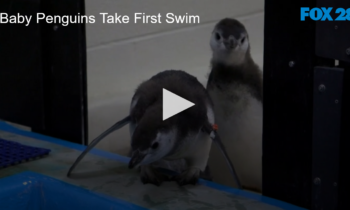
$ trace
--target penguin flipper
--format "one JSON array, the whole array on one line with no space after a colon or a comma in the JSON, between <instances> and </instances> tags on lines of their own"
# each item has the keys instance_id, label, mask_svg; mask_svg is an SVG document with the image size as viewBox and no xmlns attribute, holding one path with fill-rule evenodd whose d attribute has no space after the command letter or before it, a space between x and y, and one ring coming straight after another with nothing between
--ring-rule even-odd
<instances>
[{"instance_id":1,"label":"penguin flipper","mask_svg":"<svg viewBox=\"0 0 350 210\"><path fill-rule=\"evenodd\" d=\"M102 133L91 142L86 148L78 157L70 168L67 174L67 177L69 177L72 171L88 152L95 146L103 139L108 135L113 132L121 128L129 123L131 118L129 117L131 116L128 116L123 119L119 121L112 126L108 129Z\"/></svg>"},{"instance_id":2,"label":"penguin flipper","mask_svg":"<svg viewBox=\"0 0 350 210\"><path fill-rule=\"evenodd\" d=\"M236 172L232 162L229 157L225 148L222 142L220 137L214 128L209 124L209 125L205 127L206 132L210 135L211 138L216 144L217 145L224 156L226 160L230 170L234 178L239 189L242 189L242 186Z\"/></svg>"}]
</instances>

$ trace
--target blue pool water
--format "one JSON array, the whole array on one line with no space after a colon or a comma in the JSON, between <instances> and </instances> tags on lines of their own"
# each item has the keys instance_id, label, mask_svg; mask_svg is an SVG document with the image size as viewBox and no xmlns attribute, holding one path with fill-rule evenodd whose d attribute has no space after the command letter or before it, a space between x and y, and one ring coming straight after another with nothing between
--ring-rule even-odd
<instances>
[{"instance_id":1,"label":"blue pool water","mask_svg":"<svg viewBox=\"0 0 350 210\"><path fill-rule=\"evenodd\" d=\"M107 209L144 210L146 209L125 201L103 195L84 189L75 186L43 175L32 172L25 172L1 179L0 180L0 209L5 210L64 210L74 209L77 210L81 209L88 210Z\"/></svg>"}]
</instances>

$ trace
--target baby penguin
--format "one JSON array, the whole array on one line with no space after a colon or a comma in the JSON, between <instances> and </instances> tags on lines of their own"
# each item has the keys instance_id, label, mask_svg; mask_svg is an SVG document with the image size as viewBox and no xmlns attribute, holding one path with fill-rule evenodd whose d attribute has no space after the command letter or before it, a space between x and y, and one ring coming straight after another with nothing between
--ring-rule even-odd
<instances>
[{"instance_id":1,"label":"baby penguin","mask_svg":"<svg viewBox=\"0 0 350 210\"><path fill-rule=\"evenodd\" d=\"M67 173L68 178L71 175L72 171L87 153L99 142L106 136L128 124L131 138L131 146L129 168L136 168L140 169L140 176L142 183L147 184L148 183L160 186L163 181L169 180L167 176L155 169L162 166L166 169L174 170L179 173L169 179L176 181L180 186L190 184L196 184L200 177L205 177L203 172L207 171L206 168L212 143L214 141L225 158L223 160L228 164L233 180L240 186L232 163L228 158L227 153L217 133L217 128L213 111L212 101L203 85L193 76L181 70L165 70L153 76L149 79L143 82L137 87L131 102L129 115L116 123L93 140L85 150L80 154ZM165 99L163 95L165 90L169 91L187 100L191 101L194 105L169 118L163 120L163 109ZM177 102L172 100L172 104Z\"/></svg>"},{"instance_id":2,"label":"baby penguin","mask_svg":"<svg viewBox=\"0 0 350 210\"><path fill-rule=\"evenodd\" d=\"M254 191L261 192L262 178L262 123L263 89L262 72L252 58L250 54L250 46L248 33L244 25L236 19L226 18L218 22L215 26L210 41L210 46L212 51L211 68L207 84L207 90L214 103L214 110L216 122L219 128L218 132L227 151L230 158L235 166L236 171L243 188ZM229 170L223 166L224 161L220 155L220 151L216 148L212 147L208 164L211 170L213 181L233 187L237 187L233 181Z\"/></svg>"}]
</instances>

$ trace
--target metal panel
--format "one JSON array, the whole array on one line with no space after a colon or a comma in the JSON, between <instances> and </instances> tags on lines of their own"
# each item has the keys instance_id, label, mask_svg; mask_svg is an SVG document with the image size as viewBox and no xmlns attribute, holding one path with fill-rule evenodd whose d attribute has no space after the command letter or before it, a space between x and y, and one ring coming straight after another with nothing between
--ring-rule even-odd
<instances>
[{"instance_id":1,"label":"metal panel","mask_svg":"<svg viewBox=\"0 0 350 210\"><path fill-rule=\"evenodd\" d=\"M66 26L49 24L44 21L36 22L36 14L41 11L47 15L70 15L85 14L84 0L47 0L43 1L35 0L1 0L0 5L0 11L11 15L19 13L23 15L33 15L30 26L22 24L0 24L0 55L1 59L0 66L0 119L28 126L35 132L81 144L87 144L87 105L86 70L86 53L85 24L70 24Z\"/></svg>"},{"instance_id":2,"label":"metal panel","mask_svg":"<svg viewBox=\"0 0 350 210\"><path fill-rule=\"evenodd\" d=\"M298 1L290 0L283 1L277 0L265 0L264 63L264 89L263 132L263 195L287 202L307 209L311 209L312 175L312 122L313 100L313 73L314 67L319 61L315 55L315 21L310 20L300 21L300 7L307 5L311 7L317 3L313 0ZM324 64L331 64L335 61L324 60Z\"/></svg>"},{"instance_id":3,"label":"metal panel","mask_svg":"<svg viewBox=\"0 0 350 210\"><path fill-rule=\"evenodd\" d=\"M316 42L316 55L322 57L335 59L350 62L350 21L336 21L336 19L342 14L338 13L338 14L335 13L338 8L342 8L346 9L350 8L350 0L317 0L317 7L333 7L331 14L333 21L317 21L316 26L315 40Z\"/></svg>"},{"instance_id":4,"label":"metal panel","mask_svg":"<svg viewBox=\"0 0 350 210\"><path fill-rule=\"evenodd\" d=\"M300 22L300 7L307 6L311 8L318 6L318 0L293 1L265 0L264 64L264 93L263 146L263 195L282 200L309 209L331 209L348 209L349 172L348 167L350 137L349 130L346 126L349 122L349 87L350 72L344 72L344 90L348 93L343 96L344 103L338 102L342 108L342 113L334 107L336 114L328 117L337 125L330 125L328 121L323 124L314 119L325 117L326 113L314 117L313 112L317 113L331 105L329 101L325 104L313 104L314 90L314 66L334 67L334 58L348 67L338 66L350 71L349 65L342 62L348 60L345 47L350 41L348 33L350 25L349 21L340 21L324 22L308 19ZM325 80L331 89L336 88L340 89L341 82L339 77L334 76L333 80ZM336 96L315 95L315 100L331 100ZM333 131L325 136L317 132L326 132L321 126L326 126ZM325 144L334 144L329 150L323 151ZM315 187L314 182L318 183L318 175L321 180L321 185ZM345 6L340 4L336 5L333 2L325 6ZM340 24L336 30L341 29L335 33L334 23ZM330 158L324 161L322 153ZM339 190L334 188L334 182L337 182ZM339 151L340 159L337 160L337 146ZM326 142L333 137L335 142ZM333 110L327 108L327 114ZM339 119L342 114L342 121L341 125ZM319 138L312 139L320 134ZM341 139L339 143L339 135L341 135Z\"/></svg>"},{"instance_id":5,"label":"metal panel","mask_svg":"<svg viewBox=\"0 0 350 210\"><path fill-rule=\"evenodd\" d=\"M13 122L31 127L44 128L43 97L43 88L42 84L43 76L41 40L41 33L39 25L32 23L26 27L24 24L11 24L0 24L0 119ZM40 0L34 0L28 1L24 0L0 0L0 12L10 15L15 15L19 13L23 15L34 15L40 11Z\"/></svg>"},{"instance_id":6,"label":"metal panel","mask_svg":"<svg viewBox=\"0 0 350 210\"><path fill-rule=\"evenodd\" d=\"M313 127L313 146L312 155L313 159L312 166L312 179L313 183L312 196L312 210L318 210L326 209L329 210L335 209L338 205L338 198L339 152L341 121L341 108L342 100L343 78L343 69L339 68L315 67L314 76L314 92Z\"/></svg>"},{"instance_id":7,"label":"metal panel","mask_svg":"<svg viewBox=\"0 0 350 210\"><path fill-rule=\"evenodd\" d=\"M64 27L60 24L46 23L42 20L43 40L45 54L44 57L44 66L45 70L44 74L45 104L45 113L46 125L45 129L38 129L33 131L73 142L86 145L88 140L87 135L87 98L86 75L86 45L85 24L70 24ZM46 15L67 15L74 16L78 14L85 15L85 9L84 0L48 0L42 2L41 7Z\"/></svg>"},{"instance_id":8,"label":"metal panel","mask_svg":"<svg viewBox=\"0 0 350 210\"><path fill-rule=\"evenodd\" d=\"M339 208L340 210L349 208L349 200L350 178L349 180L350 174L349 166L350 154L350 108L349 110L350 104L350 63L340 62L339 67L344 68L343 85L342 108L342 121L341 130L340 153L340 157L339 168L340 166L339 175Z\"/></svg>"}]
</instances>

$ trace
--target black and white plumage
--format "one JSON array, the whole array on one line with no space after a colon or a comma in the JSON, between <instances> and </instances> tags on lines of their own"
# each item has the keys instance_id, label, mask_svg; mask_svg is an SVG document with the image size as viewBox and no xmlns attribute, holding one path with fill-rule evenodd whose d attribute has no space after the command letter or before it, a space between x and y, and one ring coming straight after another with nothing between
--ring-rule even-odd
<instances>
[{"instance_id":1,"label":"black and white plumage","mask_svg":"<svg viewBox=\"0 0 350 210\"><path fill-rule=\"evenodd\" d=\"M177 171L181 173L173 178L180 185L195 184L200 176L200 175L206 168L213 139L223 149L221 142L213 126L215 123L212 102L204 86L194 77L183 71L177 70L166 70L152 77L148 80L142 83L136 90L131 102L129 116L114 125L91 142L87 149L79 156L68 172L67 176L69 176L74 168L87 152L107 135L129 123L129 127L131 139L131 146L129 168L140 168L141 179L144 184L149 183L160 185L163 181L168 180L166 176L153 169L158 166L168 169L173 169L176 163L179 167ZM162 116L163 92L163 88L195 104L195 105L163 121ZM234 175L234 170L231 161L227 159L232 172ZM226 155L225 149L221 151Z\"/></svg>"},{"instance_id":2,"label":"black and white plumage","mask_svg":"<svg viewBox=\"0 0 350 210\"><path fill-rule=\"evenodd\" d=\"M247 31L242 23L235 19L225 18L218 22L214 28L210 41L212 53L211 68L207 84L207 90L214 104L214 110L216 122L220 128L218 132L235 167L243 188L255 191L261 192L262 178L262 120L263 92L262 72L253 60L250 54L250 50L249 37ZM230 178L230 173L222 164L222 158L216 148L212 148L208 163L213 177L213 181L223 184L235 187L236 185Z\"/></svg>"},{"instance_id":3,"label":"black and white plumage","mask_svg":"<svg viewBox=\"0 0 350 210\"><path fill-rule=\"evenodd\" d=\"M188 177L199 177L200 171L204 171L207 161L211 145L211 139L201 128L208 122L214 125L214 115L212 109L212 103L204 87L200 85L196 78L188 74L181 71L167 71L156 75L149 80L138 87L132 100L130 112L131 119L130 126L130 133L132 134L131 145L133 151L140 153L141 156L146 155L142 162L137 164L142 164L141 169L141 176L145 182L161 182L160 177L155 177L155 171L151 169L152 166L147 164L154 163L161 167L160 159L165 165L165 161L170 164L172 168L177 161L184 159L190 170L185 173L189 173ZM162 92L163 88L190 101L196 105L164 121L162 119ZM181 166L178 170L183 170L183 165L177 164ZM182 180L183 183L191 180ZM167 161L174 161L175 163L170 163Z\"/></svg>"}]
</instances>

